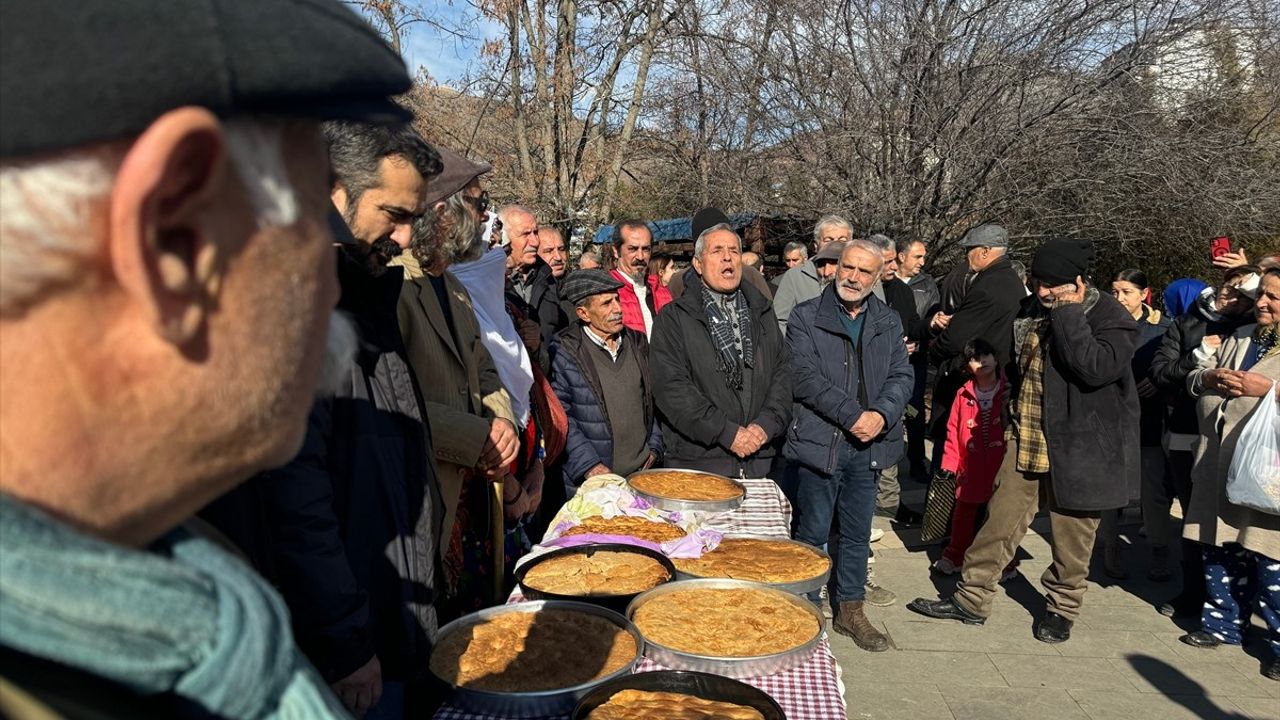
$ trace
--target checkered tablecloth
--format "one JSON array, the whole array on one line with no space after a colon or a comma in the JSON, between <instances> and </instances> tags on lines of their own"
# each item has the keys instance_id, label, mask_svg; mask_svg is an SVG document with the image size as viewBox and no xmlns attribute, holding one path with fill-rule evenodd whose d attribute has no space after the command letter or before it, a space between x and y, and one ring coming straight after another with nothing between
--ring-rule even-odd
<instances>
[{"instance_id":1,"label":"checkered tablecloth","mask_svg":"<svg viewBox=\"0 0 1280 720\"><path fill-rule=\"evenodd\" d=\"M811 657L803 664L790 670L763 677L741 679L746 683L763 690L779 703L789 720L842 720L848 716L838 675L839 671L825 636ZM706 526L728 534L749 534L789 537L791 506L776 484L768 479L750 479L742 481L748 492L743 505L734 511L710 520ZM456 706L446 704L435 716L435 720L509 720L503 717L472 713ZM637 665L636 673L667 669L645 658ZM515 602L523 600L518 588L510 599ZM544 720L561 720L563 716Z\"/></svg>"}]
</instances>

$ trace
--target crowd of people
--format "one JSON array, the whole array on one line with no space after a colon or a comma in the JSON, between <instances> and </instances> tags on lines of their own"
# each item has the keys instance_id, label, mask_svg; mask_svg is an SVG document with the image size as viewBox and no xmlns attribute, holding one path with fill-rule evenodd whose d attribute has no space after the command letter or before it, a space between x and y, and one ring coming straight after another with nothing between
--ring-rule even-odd
<instances>
[{"instance_id":1,"label":"crowd of people","mask_svg":"<svg viewBox=\"0 0 1280 720\"><path fill-rule=\"evenodd\" d=\"M615 222L611 239L572 258L563 232L522 205L491 206L488 165L423 139L390 97L410 87L402 62L352 13L316 0L313 14L174 1L168 21L117 24L128 37L107 36L89 17L31 3L4 13L10 33L62 28L113 60L103 94L68 99L33 87L7 99L3 125L0 461L0 710L105 708L101 716L427 718L443 695L426 668L440 625L507 599L514 565L588 478L666 466L778 481L794 504L794 537L832 553L832 585L810 596L861 649L890 649L864 608L896 602L873 575L877 514L906 529L921 524L921 510L902 502L901 480L955 484L951 530L933 570L962 577L954 597L913 600L912 611L981 626L1002 581L1017 573L1016 549L1037 511L1049 510L1054 562L1042 578L1049 604L1034 633L1045 642L1066 641L1080 611L1096 537L1110 576L1128 573L1118 536L1122 509L1138 502L1152 547L1148 576L1168 580L1173 498L1185 515L1180 593L1161 611L1201 617L1202 628L1183 639L1197 648L1239 643L1255 604L1268 625L1272 652L1262 672L1280 680L1280 516L1231 504L1222 490L1242 426L1280 379L1280 268L1230 252L1215 288L1189 278L1169 284L1159 311L1140 269L1099 284L1089 242L1051 239L1021 267L1003 226L977 225L959 240L966 256L937 283L925 241L861 232L837 214L818 218L811 241L786 244L776 277L716 207L693 212L689 267L656 248L646 219ZM4 38L5 93L27 75L56 79L59 61ZM174 22L198 19L239 29L222 53L168 38ZM143 75L149 59L111 52L119 43L173 55L173 82ZM226 66L249 52L274 52L279 63Z\"/></svg>"}]
</instances>

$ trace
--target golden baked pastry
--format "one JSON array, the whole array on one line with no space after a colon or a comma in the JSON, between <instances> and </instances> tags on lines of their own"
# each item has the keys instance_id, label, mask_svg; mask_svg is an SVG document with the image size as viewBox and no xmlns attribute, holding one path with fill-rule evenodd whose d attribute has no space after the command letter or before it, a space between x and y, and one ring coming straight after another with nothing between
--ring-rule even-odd
<instances>
[{"instance_id":1,"label":"golden baked pastry","mask_svg":"<svg viewBox=\"0 0 1280 720\"><path fill-rule=\"evenodd\" d=\"M660 544L685 537L687 533L678 526L671 523L650 520L633 516L618 516L607 519L601 516L591 516L584 519L582 523L565 531L562 536L569 536L583 534L604 534L630 536Z\"/></svg>"},{"instance_id":2,"label":"golden baked pastry","mask_svg":"<svg viewBox=\"0 0 1280 720\"><path fill-rule=\"evenodd\" d=\"M722 657L747 657L777 654L796 648L814 639L821 629L812 614L787 599L778 597L774 592L748 588L691 588L663 594L646 602L636 610L632 619L646 640L674 650L698 655Z\"/></svg>"},{"instance_id":3,"label":"golden baked pastry","mask_svg":"<svg viewBox=\"0 0 1280 720\"><path fill-rule=\"evenodd\" d=\"M632 635L604 617L571 610L546 609L535 612L512 612L501 614L464 631L450 634L435 647L430 660L430 668L438 677L458 687L499 692L534 692L572 687L606 676L631 664L638 655L637 645Z\"/></svg>"},{"instance_id":4,"label":"golden baked pastry","mask_svg":"<svg viewBox=\"0 0 1280 720\"><path fill-rule=\"evenodd\" d=\"M738 579L766 583L788 583L808 580L819 576L829 569L830 561L811 548L793 543L775 540L746 538L724 538L715 549L696 559L672 559L679 571L700 577Z\"/></svg>"},{"instance_id":5,"label":"golden baked pastry","mask_svg":"<svg viewBox=\"0 0 1280 720\"><path fill-rule=\"evenodd\" d=\"M588 555L581 553L572 553L536 562L525 575L521 584L534 590L561 595L586 596L604 596L636 594L652 588L671 578L669 570L654 558L635 552L601 550Z\"/></svg>"},{"instance_id":6,"label":"golden baked pastry","mask_svg":"<svg viewBox=\"0 0 1280 720\"><path fill-rule=\"evenodd\" d=\"M764 716L754 708L726 702L708 700L690 695L668 692L656 692L628 689L614 693L605 704L598 707L588 715L588 720L651 720L658 718L665 720L764 720Z\"/></svg>"},{"instance_id":7,"label":"golden baked pastry","mask_svg":"<svg viewBox=\"0 0 1280 720\"><path fill-rule=\"evenodd\" d=\"M736 499L744 494L739 486L723 476L674 470L645 471L647 472L632 477L629 482L633 489L650 495L670 499L692 501L722 501Z\"/></svg>"}]
</instances>

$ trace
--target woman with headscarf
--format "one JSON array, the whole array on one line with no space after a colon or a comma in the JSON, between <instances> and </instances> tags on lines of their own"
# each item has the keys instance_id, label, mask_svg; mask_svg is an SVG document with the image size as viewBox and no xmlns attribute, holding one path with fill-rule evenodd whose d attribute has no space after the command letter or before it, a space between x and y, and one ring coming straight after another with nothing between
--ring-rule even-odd
<instances>
[{"instance_id":1,"label":"woman with headscarf","mask_svg":"<svg viewBox=\"0 0 1280 720\"><path fill-rule=\"evenodd\" d=\"M1270 653L1262 660L1262 675L1280 682L1280 516L1231 503L1226 494L1227 476L1243 429L1262 404L1280 402L1275 383L1280 380L1280 270L1272 269L1263 275L1255 308L1256 323L1242 326L1224 340L1208 335L1203 346L1208 355L1187 378L1188 391L1199 399L1197 407L1202 435L1193 470L1193 490L1183 535L1202 543L1206 599L1201 616L1201 628L1180 638L1185 644L1201 648L1213 648L1223 644L1240 645L1255 604L1267 627Z\"/></svg>"},{"instance_id":2,"label":"woman with headscarf","mask_svg":"<svg viewBox=\"0 0 1280 720\"><path fill-rule=\"evenodd\" d=\"M1253 298L1257 289L1255 268L1244 267L1228 271L1220 288L1204 287L1186 311L1172 322L1151 362L1151 379L1171 400L1166 423L1165 445L1169 472L1176 495L1185 518L1192 490L1191 471L1199 430L1194 400L1186 391L1185 380L1201 359L1195 354L1206 336L1230 336L1239 327L1253 322ZM1182 550L1182 588L1177 596L1159 608L1161 613L1171 617L1193 617L1199 614L1204 601L1200 549L1195 541L1184 538ZM1183 290L1178 295L1184 298L1187 291Z\"/></svg>"}]
</instances>

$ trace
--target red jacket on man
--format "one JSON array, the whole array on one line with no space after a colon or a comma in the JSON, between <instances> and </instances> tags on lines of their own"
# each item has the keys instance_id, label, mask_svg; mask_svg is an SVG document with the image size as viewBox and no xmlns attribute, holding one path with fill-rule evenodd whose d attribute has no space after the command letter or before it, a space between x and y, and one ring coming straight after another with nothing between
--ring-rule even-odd
<instances>
[{"instance_id":1,"label":"red jacket on man","mask_svg":"<svg viewBox=\"0 0 1280 720\"><path fill-rule=\"evenodd\" d=\"M611 274L619 281L623 283L623 287L619 288L619 298L622 309L624 326L644 334L648 337L639 300L631 281L616 268ZM648 305L652 318L656 319L658 311L673 299L669 290L660 284L657 276L649 275L646 281L650 291L647 295Z\"/></svg>"}]
</instances>

